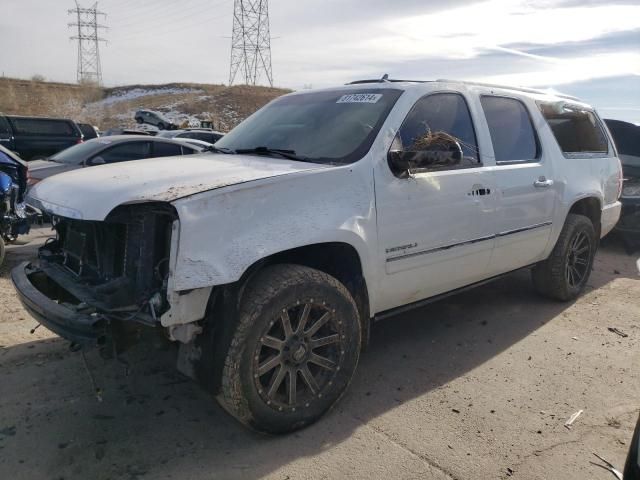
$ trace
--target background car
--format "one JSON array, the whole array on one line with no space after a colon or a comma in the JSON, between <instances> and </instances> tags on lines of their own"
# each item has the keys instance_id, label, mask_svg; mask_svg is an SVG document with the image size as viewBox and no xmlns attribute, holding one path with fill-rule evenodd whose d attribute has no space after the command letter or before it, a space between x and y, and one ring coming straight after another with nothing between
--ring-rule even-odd
<instances>
[{"instance_id":1,"label":"background car","mask_svg":"<svg viewBox=\"0 0 640 480\"><path fill-rule=\"evenodd\" d=\"M211 129L199 128L193 128L191 129L183 129L159 132L158 136L169 138L190 138L204 141L213 144L224 136L224 133L215 131Z\"/></svg>"},{"instance_id":2,"label":"background car","mask_svg":"<svg viewBox=\"0 0 640 480\"><path fill-rule=\"evenodd\" d=\"M30 162L27 184L31 186L45 178L64 172L81 168L104 164L122 162L150 158L193 154L203 151L203 147L191 144L184 140L148 137L133 135L122 135L96 138L70 148L50 157L46 160Z\"/></svg>"},{"instance_id":3,"label":"background car","mask_svg":"<svg viewBox=\"0 0 640 480\"><path fill-rule=\"evenodd\" d=\"M26 190L27 172L27 163L21 159L14 153L0 145L0 266L4 260L5 242L11 242L20 234L26 234L29 230L30 222L23 205L24 195Z\"/></svg>"},{"instance_id":4,"label":"background car","mask_svg":"<svg viewBox=\"0 0 640 480\"><path fill-rule=\"evenodd\" d=\"M103 132L101 136L104 137L108 136L121 135L132 135L151 136L155 135L156 132L140 130L123 128L115 127L117 128L111 128Z\"/></svg>"},{"instance_id":5,"label":"background car","mask_svg":"<svg viewBox=\"0 0 640 480\"><path fill-rule=\"evenodd\" d=\"M139 124L145 123L147 124L156 126L159 130L170 129L175 129L176 125L162 117L160 113L147 110L139 110L135 112L134 117L135 121Z\"/></svg>"},{"instance_id":6,"label":"background car","mask_svg":"<svg viewBox=\"0 0 640 480\"><path fill-rule=\"evenodd\" d=\"M81 132L83 136L84 141L99 137L95 127L89 124L85 123L76 123Z\"/></svg>"},{"instance_id":7,"label":"background car","mask_svg":"<svg viewBox=\"0 0 640 480\"><path fill-rule=\"evenodd\" d=\"M27 160L47 157L78 143L82 143L82 134L77 124L72 120L60 118L32 117L8 115L0 115L0 145L19 154L22 159Z\"/></svg>"},{"instance_id":8,"label":"background car","mask_svg":"<svg viewBox=\"0 0 640 480\"><path fill-rule=\"evenodd\" d=\"M628 249L633 250L640 245L640 127L630 123L618 120L606 119L605 122L613 137L622 164L624 180L621 197L622 209L621 217L615 229L622 237Z\"/></svg>"}]
</instances>

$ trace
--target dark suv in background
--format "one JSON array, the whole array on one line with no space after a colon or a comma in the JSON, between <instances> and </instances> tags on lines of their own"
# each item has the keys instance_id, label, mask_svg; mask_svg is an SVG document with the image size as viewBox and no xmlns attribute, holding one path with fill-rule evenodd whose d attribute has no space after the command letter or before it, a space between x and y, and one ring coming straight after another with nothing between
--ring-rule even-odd
<instances>
[{"instance_id":1,"label":"dark suv in background","mask_svg":"<svg viewBox=\"0 0 640 480\"><path fill-rule=\"evenodd\" d=\"M68 119L4 115L0 115L0 145L19 154L23 159L28 160L47 157L78 143L82 143L82 133L74 121Z\"/></svg>"},{"instance_id":2,"label":"dark suv in background","mask_svg":"<svg viewBox=\"0 0 640 480\"><path fill-rule=\"evenodd\" d=\"M624 179L623 187L620 199L622 206L621 218L616 226L616 230L622 237L628 249L633 251L640 247L640 127L631 123L612 119L604 119L614 139L622 166Z\"/></svg>"}]
</instances>

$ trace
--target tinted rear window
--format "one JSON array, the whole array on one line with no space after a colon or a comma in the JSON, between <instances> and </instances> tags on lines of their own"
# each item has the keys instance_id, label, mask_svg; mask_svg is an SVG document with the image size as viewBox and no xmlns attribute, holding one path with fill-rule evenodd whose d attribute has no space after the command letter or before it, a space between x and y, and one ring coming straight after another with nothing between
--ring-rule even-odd
<instances>
[{"instance_id":1,"label":"tinted rear window","mask_svg":"<svg viewBox=\"0 0 640 480\"><path fill-rule=\"evenodd\" d=\"M496 162L527 161L537 159L538 155L538 147L536 134L526 107L522 102L514 98L490 96L481 96L481 103L488 124Z\"/></svg>"},{"instance_id":2,"label":"tinted rear window","mask_svg":"<svg viewBox=\"0 0 640 480\"><path fill-rule=\"evenodd\" d=\"M15 129L16 133L27 135L47 135L70 136L77 136L78 132L73 127L69 121L61 120L42 119L30 118L14 118L16 117L10 119Z\"/></svg>"},{"instance_id":3,"label":"tinted rear window","mask_svg":"<svg viewBox=\"0 0 640 480\"><path fill-rule=\"evenodd\" d=\"M547 121L562 151L569 156L581 156L585 154L608 154L608 143L597 118L592 111L576 107L551 104L540 104L540 110Z\"/></svg>"},{"instance_id":4,"label":"tinted rear window","mask_svg":"<svg viewBox=\"0 0 640 480\"><path fill-rule=\"evenodd\" d=\"M160 142L154 142L153 147L153 156L155 157L174 156L181 155L182 151L180 145L170 143Z\"/></svg>"},{"instance_id":5,"label":"tinted rear window","mask_svg":"<svg viewBox=\"0 0 640 480\"><path fill-rule=\"evenodd\" d=\"M86 124L77 124L83 135L84 139L89 139L96 138L97 136L95 129L90 125Z\"/></svg>"}]
</instances>

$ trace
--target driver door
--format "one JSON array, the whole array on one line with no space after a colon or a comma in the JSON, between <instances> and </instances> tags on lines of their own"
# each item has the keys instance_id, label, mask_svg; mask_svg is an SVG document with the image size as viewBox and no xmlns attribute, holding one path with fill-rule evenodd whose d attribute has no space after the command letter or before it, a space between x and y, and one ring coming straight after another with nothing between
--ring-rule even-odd
<instances>
[{"instance_id":1,"label":"driver door","mask_svg":"<svg viewBox=\"0 0 640 480\"><path fill-rule=\"evenodd\" d=\"M419 173L395 176L385 161L375 170L376 200L378 228L380 271L384 272L379 286L377 311L382 311L421 300L482 280L486 274L495 240L494 235L495 192L493 176L480 163L473 121L465 98L460 93L434 93L419 99L406 118L395 139L393 148L414 151L413 144L427 132L435 133L444 132L457 138L463 150L463 161L456 165L421 169Z\"/></svg>"}]
</instances>

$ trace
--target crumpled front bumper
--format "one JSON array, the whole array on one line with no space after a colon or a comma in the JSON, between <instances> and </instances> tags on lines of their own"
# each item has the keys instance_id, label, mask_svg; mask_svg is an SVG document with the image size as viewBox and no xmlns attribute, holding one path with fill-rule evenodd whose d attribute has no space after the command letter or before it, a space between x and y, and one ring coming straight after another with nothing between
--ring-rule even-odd
<instances>
[{"instance_id":1,"label":"crumpled front bumper","mask_svg":"<svg viewBox=\"0 0 640 480\"><path fill-rule=\"evenodd\" d=\"M105 339L107 322L104 317L97 313L90 313L86 307L60 303L48 295L49 292L58 291L61 287L54 283L42 270L28 262L24 262L12 269L11 278L18 295L20 301L26 310L41 324L56 334L77 344L88 346L94 346L102 343Z\"/></svg>"}]
</instances>

